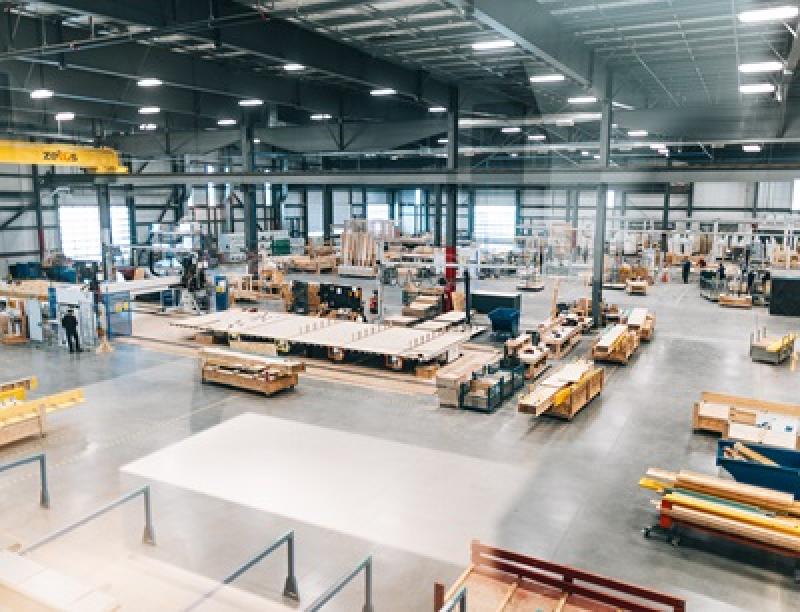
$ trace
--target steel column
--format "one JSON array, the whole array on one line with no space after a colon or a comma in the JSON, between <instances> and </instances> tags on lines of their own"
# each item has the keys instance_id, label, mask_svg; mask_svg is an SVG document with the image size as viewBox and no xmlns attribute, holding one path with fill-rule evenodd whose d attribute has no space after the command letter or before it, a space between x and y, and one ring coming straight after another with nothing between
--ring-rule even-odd
<instances>
[{"instance_id":1,"label":"steel column","mask_svg":"<svg viewBox=\"0 0 800 612\"><path fill-rule=\"evenodd\" d=\"M111 261L110 247L113 243L111 223L110 198L110 190L108 185L96 185L96 192L98 205L101 236L102 260L104 279L109 281L112 266Z\"/></svg>"},{"instance_id":2,"label":"steel column","mask_svg":"<svg viewBox=\"0 0 800 612\"><path fill-rule=\"evenodd\" d=\"M45 241L42 212L41 192L39 182L39 173L37 165L32 165L31 170L32 190L33 204L35 212L37 233L37 237L40 262L44 263L45 250L46 246Z\"/></svg>"},{"instance_id":3,"label":"steel column","mask_svg":"<svg viewBox=\"0 0 800 612\"><path fill-rule=\"evenodd\" d=\"M594 243L592 286L592 316L594 326L599 326L602 318L602 294L604 267L604 258L606 223L606 214L608 183L600 183L597 188L597 196ZM608 73L603 94L602 105L602 116L600 134L600 165L601 169L609 168L612 115L612 85L610 72Z\"/></svg>"},{"instance_id":4,"label":"steel column","mask_svg":"<svg viewBox=\"0 0 800 612\"><path fill-rule=\"evenodd\" d=\"M434 195L435 199L434 206L434 246L439 247L441 246L442 223L442 195L443 189L442 185L436 185Z\"/></svg>"},{"instance_id":5,"label":"steel column","mask_svg":"<svg viewBox=\"0 0 800 612\"><path fill-rule=\"evenodd\" d=\"M668 233L670 205L670 195L671 187L669 183L664 184L664 195L662 221L661 252L666 253L668 249Z\"/></svg>"},{"instance_id":6,"label":"steel column","mask_svg":"<svg viewBox=\"0 0 800 612\"><path fill-rule=\"evenodd\" d=\"M241 185L243 195L245 247L247 254L249 272L256 273L258 257L258 232L256 186L249 183L249 185ZM254 171L253 138L253 130L251 126L243 126L241 130L241 143L242 165L243 171L249 173Z\"/></svg>"},{"instance_id":7,"label":"steel column","mask_svg":"<svg viewBox=\"0 0 800 612\"><path fill-rule=\"evenodd\" d=\"M333 190L329 184L323 187L323 234L325 242L330 242L332 234L331 227L334 221L334 213Z\"/></svg>"},{"instance_id":8,"label":"steel column","mask_svg":"<svg viewBox=\"0 0 800 612\"><path fill-rule=\"evenodd\" d=\"M459 91L457 87L449 87L449 104L447 120L448 126L447 161L447 170L452 171L458 170L459 134ZM448 184L447 189L447 196L446 251L446 263L451 265L457 263L457 232L458 184ZM451 283L455 283L457 272L456 267L447 267L445 271L446 280Z\"/></svg>"}]
</instances>

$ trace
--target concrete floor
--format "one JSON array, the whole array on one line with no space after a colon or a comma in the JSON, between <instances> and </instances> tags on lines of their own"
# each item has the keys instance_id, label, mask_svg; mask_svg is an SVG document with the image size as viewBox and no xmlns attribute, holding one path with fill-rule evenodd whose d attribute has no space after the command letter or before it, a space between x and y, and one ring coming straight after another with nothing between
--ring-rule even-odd
<instances>
[{"instance_id":1,"label":"concrete floor","mask_svg":"<svg viewBox=\"0 0 800 612\"><path fill-rule=\"evenodd\" d=\"M387 612L431 609L433 580L453 581L468 562L470 536L491 538L491 543L682 595L694 610L797 610L800 594L792 582L789 561L721 543L689 538L680 549L641 537L640 528L655 521L648 494L636 485L648 466L714 472L715 437L691 433L691 405L703 389L797 402L800 375L784 367L753 364L747 354L748 334L756 323L776 332L798 329L798 319L768 317L764 310L725 310L700 298L696 285L658 285L643 299L608 291L607 301L645 305L657 312L657 333L626 368L611 367L605 392L571 423L521 416L510 403L493 416L438 408L435 397L401 395L304 377L296 391L270 399L199 383L194 359L122 344L111 355L74 355L24 347L0 348L0 379L38 374L42 393L77 386L86 389L87 403L52 417L50 436L0 449L0 463L44 448L50 462L52 510L39 509L35 467L0 475L0 533L21 542L32 541L142 483L152 484L158 547L141 546L142 506L133 503L31 554L67 574L85 578L117 596L130 609L181 609L286 529L296 529L298 573L303 606L368 553L374 556L376 609ZM219 457L220 474L214 471L216 455L203 456L202 436L220 434L211 428L247 414L259 415L259 424L277 423L286 436L263 449L252 441L234 449L236 436L221 439L231 446L231 456ZM238 588L279 602L285 561L280 552L239 579ZM551 292L524 295L523 320L536 321L549 311ZM330 610L360 609L361 582L348 588ZM563 300L587 294L587 288L567 283L560 292ZM271 483L291 500L247 488L269 488ZM319 444L301 452L310 430ZM298 447L276 456L268 451L295 443ZM393 289L386 302L395 309L400 293ZM407 493L406 503L400 506L393 486ZM332 499L314 494L326 482ZM199 443L195 462L183 451ZM489 281L489 287L511 286L503 281ZM203 609L215 609L212 598Z\"/></svg>"}]
</instances>

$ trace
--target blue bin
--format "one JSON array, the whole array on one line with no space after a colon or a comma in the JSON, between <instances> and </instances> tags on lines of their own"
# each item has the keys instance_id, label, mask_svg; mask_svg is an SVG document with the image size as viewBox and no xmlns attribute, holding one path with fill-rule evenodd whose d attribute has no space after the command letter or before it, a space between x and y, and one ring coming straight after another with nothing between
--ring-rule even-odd
<instances>
[{"instance_id":1,"label":"blue bin","mask_svg":"<svg viewBox=\"0 0 800 612\"><path fill-rule=\"evenodd\" d=\"M492 331L496 334L507 334L512 337L517 336L519 327L520 311L512 308L496 308L487 314L492 324Z\"/></svg>"},{"instance_id":2,"label":"blue bin","mask_svg":"<svg viewBox=\"0 0 800 612\"><path fill-rule=\"evenodd\" d=\"M716 463L730 473L735 480L742 483L763 487L792 494L796 500L800 500L800 451L758 444L746 443L747 447L776 462L777 466L764 465L753 462L727 458L724 454L725 449L731 447L735 444L735 440L719 440L718 445Z\"/></svg>"}]
</instances>

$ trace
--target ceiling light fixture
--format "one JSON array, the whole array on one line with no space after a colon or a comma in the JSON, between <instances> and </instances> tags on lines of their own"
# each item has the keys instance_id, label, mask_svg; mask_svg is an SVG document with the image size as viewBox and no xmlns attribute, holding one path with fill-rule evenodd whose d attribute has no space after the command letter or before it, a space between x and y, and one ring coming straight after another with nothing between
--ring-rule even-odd
<instances>
[{"instance_id":1,"label":"ceiling light fixture","mask_svg":"<svg viewBox=\"0 0 800 612\"><path fill-rule=\"evenodd\" d=\"M776 88L774 84L770 83L756 83L754 84L746 84L740 85L739 90L740 94L749 94L772 93L774 92Z\"/></svg>"},{"instance_id":2,"label":"ceiling light fixture","mask_svg":"<svg viewBox=\"0 0 800 612\"><path fill-rule=\"evenodd\" d=\"M437 141L437 143L442 145L447 144L448 144L449 141L448 138L439 138Z\"/></svg>"},{"instance_id":3,"label":"ceiling light fixture","mask_svg":"<svg viewBox=\"0 0 800 612\"><path fill-rule=\"evenodd\" d=\"M590 152L585 150L584 150L580 152L583 157L588 157L590 154Z\"/></svg>"},{"instance_id":4,"label":"ceiling light fixture","mask_svg":"<svg viewBox=\"0 0 800 612\"><path fill-rule=\"evenodd\" d=\"M742 148L743 151L749 153L759 153L762 151L762 147L759 145L755 144L752 144L748 145L743 145Z\"/></svg>"},{"instance_id":5,"label":"ceiling light fixture","mask_svg":"<svg viewBox=\"0 0 800 612\"><path fill-rule=\"evenodd\" d=\"M31 91L30 95L31 99L48 99L53 97L54 93L53 91L45 88L35 89L35 90Z\"/></svg>"},{"instance_id":6,"label":"ceiling light fixture","mask_svg":"<svg viewBox=\"0 0 800 612\"><path fill-rule=\"evenodd\" d=\"M663 148L664 149L659 149L657 152L662 155L669 155L669 149Z\"/></svg>"},{"instance_id":7,"label":"ceiling light fixture","mask_svg":"<svg viewBox=\"0 0 800 612\"><path fill-rule=\"evenodd\" d=\"M780 6L770 8L746 11L739 13L738 18L743 23L756 23L772 21L783 21L795 18L800 14L800 9L796 6Z\"/></svg>"},{"instance_id":8,"label":"ceiling light fixture","mask_svg":"<svg viewBox=\"0 0 800 612\"><path fill-rule=\"evenodd\" d=\"M252 144L261 144L261 142L262 142L260 138L254 138L252 142L254 143Z\"/></svg>"},{"instance_id":9,"label":"ceiling light fixture","mask_svg":"<svg viewBox=\"0 0 800 612\"><path fill-rule=\"evenodd\" d=\"M283 70L290 72L296 72L305 70L306 66L302 64L296 63L289 63L283 65Z\"/></svg>"},{"instance_id":10,"label":"ceiling light fixture","mask_svg":"<svg viewBox=\"0 0 800 612\"><path fill-rule=\"evenodd\" d=\"M572 119L556 119L556 122L555 122L557 126L565 127L574 126L575 124L574 120Z\"/></svg>"},{"instance_id":11,"label":"ceiling light fixture","mask_svg":"<svg viewBox=\"0 0 800 612\"><path fill-rule=\"evenodd\" d=\"M263 100L254 98L250 99L243 99L238 101L238 105L242 107L255 107L263 105Z\"/></svg>"},{"instance_id":12,"label":"ceiling light fixture","mask_svg":"<svg viewBox=\"0 0 800 612\"><path fill-rule=\"evenodd\" d=\"M139 114L144 115L151 115L160 113L160 108L156 106L145 106L147 107L142 107L138 110Z\"/></svg>"},{"instance_id":13,"label":"ceiling light fixture","mask_svg":"<svg viewBox=\"0 0 800 612\"><path fill-rule=\"evenodd\" d=\"M431 106L433 107L429 107L428 112L431 113L442 113L447 112L447 108L443 106Z\"/></svg>"},{"instance_id":14,"label":"ceiling light fixture","mask_svg":"<svg viewBox=\"0 0 800 612\"><path fill-rule=\"evenodd\" d=\"M142 131L153 131L157 129L157 125L153 123L145 123L139 125L139 129Z\"/></svg>"},{"instance_id":15,"label":"ceiling light fixture","mask_svg":"<svg viewBox=\"0 0 800 612\"><path fill-rule=\"evenodd\" d=\"M311 115L310 114L310 119L314 121L317 121L330 120L333 116L327 113L316 113Z\"/></svg>"},{"instance_id":16,"label":"ceiling light fixture","mask_svg":"<svg viewBox=\"0 0 800 612\"><path fill-rule=\"evenodd\" d=\"M236 125L237 121L235 119L229 118L222 118L217 121L218 126L231 126Z\"/></svg>"},{"instance_id":17,"label":"ceiling light fixture","mask_svg":"<svg viewBox=\"0 0 800 612\"><path fill-rule=\"evenodd\" d=\"M510 152L510 157L513 158L517 158L518 156L518 154L514 152L512 152L511 154Z\"/></svg>"},{"instance_id":18,"label":"ceiling light fixture","mask_svg":"<svg viewBox=\"0 0 800 612\"><path fill-rule=\"evenodd\" d=\"M471 44L474 50L493 50L514 47L516 43L514 41L507 39L499 39L495 40L482 41Z\"/></svg>"},{"instance_id":19,"label":"ceiling light fixture","mask_svg":"<svg viewBox=\"0 0 800 612\"><path fill-rule=\"evenodd\" d=\"M666 148L666 144L662 143L655 143L649 145L649 149L657 151L662 150Z\"/></svg>"},{"instance_id":20,"label":"ceiling light fixture","mask_svg":"<svg viewBox=\"0 0 800 612\"><path fill-rule=\"evenodd\" d=\"M542 141L546 140L546 135L542 134L529 134L527 138L532 141Z\"/></svg>"},{"instance_id":21,"label":"ceiling light fixture","mask_svg":"<svg viewBox=\"0 0 800 612\"><path fill-rule=\"evenodd\" d=\"M145 88L158 87L164 84L160 79L151 77L147 77L141 79L137 81L137 86Z\"/></svg>"},{"instance_id":22,"label":"ceiling light fixture","mask_svg":"<svg viewBox=\"0 0 800 612\"><path fill-rule=\"evenodd\" d=\"M66 121L70 121L74 120L75 116L74 112L63 111L65 112L59 112L55 114L55 120L59 122Z\"/></svg>"},{"instance_id":23,"label":"ceiling light fixture","mask_svg":"<svg viewBox=\"0 0 800 612\"><path fill-rule=\"evenodd\" d=\"M548 74L534 75L529 78L531 83L549 83L562 82L566 79L565 75L558 73Z\"/></svg>"},{"instance_id":24,"label":"ceiling light fixture","mask_svg":"<svg viewBox=\"0 0 800 612\"><path fill-rule=\"evenodd\" d=\"M627 132L627 136L634 138L643 138L648 136L649 132L646 130L631 130Z\"/></svg>"},{"instance_id":25,"label":"ceiling light fixture","mask_svg":"<svg viewBox=\"0 0 800 612\"><path fill-rule=\"evenodd\" d=\"M510 134L519 133L521 132L521 128L516 126L506 126L508 127L503 127L501 130L502 133Z\"/></svg>"},{"instance_id":26,"label":"ceiling light fixture","mask_svg":"<svg viewBox=\"0 0 800 612\"><path fill-rule=\"evenodd\" d=\"M612 106L616 108L619 108L625 110L632 111L636 109L633 106L623 103L615 101L612 101Z\"/></svg>"},{"instance_id":27,"label":"ceiling light fixture","mask_svg":"<svg viewBox=\"0 0 800 612\"><path fill-rule=\"evenodd\" d=\"M596 96L578 96L576 97L572 97L568 98L568 103L573 104L590 104L598 102Z\"/></svg>"},{"instance_id":28,"label":"ceiling light fixture","mask_svg":"<svg viewBox=\"0 0 800 612\"><path fill-rule=\"evenodd\" d=\"M760 73L781 72L785 65L779 61L768 61L766 62L757 62L740 64L738 68L739 72L747 74Z\"/></svg>"},{"instance_id":29,"label":"ceiling light fixture","mask_svg":"<svg viewBox=\"0 0 800 612\"><path fill-rule=\"evenodd\" d=\"M370 95L375 96L389 96L394 95L398 92L392 88L377 88L370 91Z\"/></svg>"}]
</instances>

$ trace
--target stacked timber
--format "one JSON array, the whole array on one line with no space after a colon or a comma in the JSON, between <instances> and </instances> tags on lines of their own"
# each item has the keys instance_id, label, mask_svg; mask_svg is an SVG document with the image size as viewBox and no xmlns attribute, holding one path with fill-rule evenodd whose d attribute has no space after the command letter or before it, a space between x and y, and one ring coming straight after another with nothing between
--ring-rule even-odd
<instances>
[{"instance_id":1,"label":"stacked timber","mask_svg":"<svg viewBox=\"0 0 800 612\"><path fill-rule=\"evenodd\" d=\"M718 302L721 307L751 309L753 306L752 295L723 294L719 294Z\"/></svg>"},{"instance_id":2,"label":"stacked timber","mask_svg":"<svg viewBox=\"0 0 800 612\"><path fill-rule=\"evenodd\" d=\"M519 412L540 416L546 414L572 420L576 414L601 392L604 385L604 370L585 360L580 360L564 366L531 387L529 391L519 399L518 408Z\"/></svg>"},{"instance_id":3,"label":"stacked timber","mask_svg":"<svg viewBox=\"0 0 800 612\"><path fill-rule=\"evenodd\" d=\"M625 291L630 295L646 295L648 288L648 281L639 279L628 279L625 284Z\"/></svg>"},{"instance_id":4,"label":"stacked timber","mask_svg":"<svg viewBox=\"0 0 800 612\"><path fill-rule=\"evenodd\" d=\"M500 357L499 352L492 350L464 350L462 356L445 366L438 369L436 373L436 387L440 405L445 406L459 407L463 396L462 388L470 383L475 374L483 372L487 366L497 362Z\"/></svg>"},{"instance_id":5,"label":"stacked timber","mask_svg":"<svg viewBox=\"0 0 800 612\"><path fill-rule=\"evenodd\" d=\"M438 315L441 309L441 297L436 295L418 295L413 301L402 309L402 315L408 317L415 317L419 319L427 319Z\"/></svg>"},{"instance_id":6,"label":"stacked timber","mask_svg":"<svg viewBox=\"0 0 800 612\"><path fill-rule=\"evenodd\" d=\"M700 400L693 405L693 430L720 433L723 437L748 443L765 444L784 448L795 449L800 448L800 437L798 437L798 422L800 422L800 404L781 403L712 392L702 392Z\"/></svg>"},{"instance_id":7,"label":"stacked timber","mask_svg":"<svg viewBox=\"0 0 800 612\"><path fill-rule=\"evenodd\" d=\"M654 335L655 323L656 319L654 314L650 312L645 308L634 308L627 314L626 324L628 329L636 333L640 340L650 341Z\"/></svg>"},{"instance_id":8,"label":"stacked timber","mask_svg":"<svg viewBox=\"0 0 800 612\"><path fill-rule=\"evenodd\" d=\"M304 362L294 360L250 354L219 349L205 349L200 352L201 368L201 379L203 383L213 382L248 390L261 392L268 396L284 389L292 388L299 382L299 373L305 370Z\"/></svg>"},{"instance_id":9,"label":"stacked timber","mask_svg":"<svg viewBox=\"0 0 800 612\"><path fill-rule=\"evenodd\" d=\"M6 444L32 436L38 436L43 437L47 431L47 417L54 412L69 408L83 402L85 398L83 390L75 389L35 399L26 398L26 391L36 386L25 386L25 380L36 380L34 379L23 379L22 384L7 388L0 393L0 445ZM12 383L4 383L3 388L7 385Z\"/></svg>"},{"instance_id":10,"label":"stacked timber","mask_svg":"<svg viewBox=\"0 0 800 612\"><path fill-rule=\"evenodd\" d=\"M381 222L351 219L346 223L341 239L341 263L338 270L339 274L345 276L373 276L377 273L378 249L382 247L384 240L393 237L395 231L393 222Z\"/></svg>"},{"instance_id":11,"label":"stacked timber","mask_svg":"<svg viewBox=\"0 0 800 612\"><path fill-rule=\"evenodd\" d=\"M739 542L796 556L800 551L800 505L791 494L728 480L709 475L687 471L672 472L652 467L640 481L641 487L656 491L662 496L658 505L660 516L659 524L662 528L671 529L679 525L724 535Z\"/></svg>"},{"instance_id":12,"label":"stacked timber","mask_svg":"<svg viewBox=\"0 0 800 612\"><path fill-rule=\"evenodd\" d=\"M534 380L544 372L547 368L547 359L550 351L544 346L536 345L533 344L531 335L526 333L506 341L504 346L506 355L516 359L525 366L525 377L529 380Z\"/></svg>"},{"instance_id":13,"label":"stacked timber","mask_svg":"<svg viewBox=\"0 0 800 612\"><path fill-rule=\"evenodd\" d=\"M639 346L639 337L637 333L628 329L627 325L621 324L617 324L604 332L596 342L592 348L591 356L596 361L614 362L622 364L627 364L631 356Z\"/></svg>"}]
</instances>

